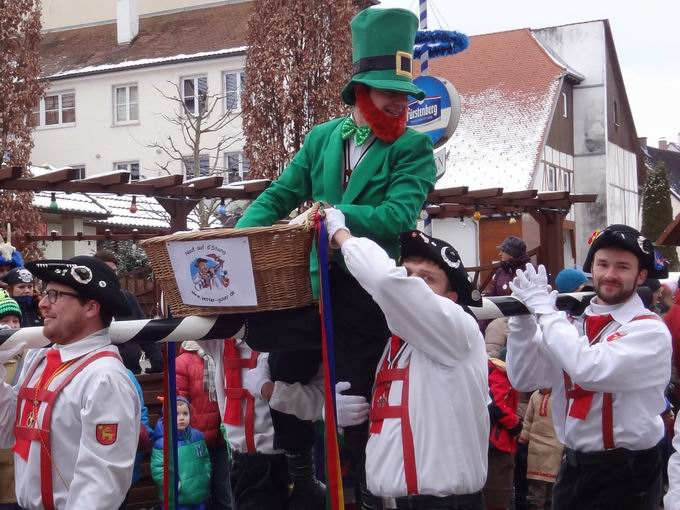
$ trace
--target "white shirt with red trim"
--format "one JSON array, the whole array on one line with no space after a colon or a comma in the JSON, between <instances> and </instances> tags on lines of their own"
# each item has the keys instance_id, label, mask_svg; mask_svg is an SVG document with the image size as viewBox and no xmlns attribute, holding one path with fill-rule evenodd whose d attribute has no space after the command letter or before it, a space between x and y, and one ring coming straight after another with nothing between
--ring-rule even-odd
<instances>
[{"instance_id":1,"label":"white shirt with red trim","mask_svg":"<svg viewBox=\"0 0 680 510\"><path fill-rule=\"evenodd\" d=\"M106 510L117 509L122 503L130 486L140 427L140 401L122 362L115 357L105 357L94 361L83 369L61 392L55 401L51 422L52 481L55 507L59 510L101 509ZM9 449L14 443L13 431L15 420L17 392L33 363L40 362L30 382L30 387L38 383L45 363L46 349L28 350L17 385L13 388L5 383L0 386L0 447ZM18 504L25 509L42 509L40 458L40 444L32 440L27 462L15 453L15 481ZM75 343L55 347L60 350L62 363L82 356L107 351L118 354L117 348L111 344L108 329L103 329ZM48 388L53 389L77 367L78 362L58 375ZM98 425L108 426L106 438L97 437ZM38 417L41 424L45 404L41 404Z\"/></svg>"},{"instance_id":2,"label":"white shirt with red trim","mask_svg":"<svg viewBox=\"0 0 680 510\"><path fill-rule=\"evenodd\" d=\"M421 278L407 276L406 269L398 266L377 244L367 238L351 238L342 245L342 252L349 271L370 294L383 311L391 332L406 341L395 367L409 366L408 414L413 437L418 494L438 496L471 494L481 490L486 480L489 427L487 404L489 398L487 359L484 340L474 318L449 299L436 295ZM368 487L374 495L382 497L399 497L407 495L400 419L388 418L383 421L381 432L371 434L366 449L366 468ZM401 404L402 382L395 381L391 384L388 399L389 406ZM389 343L379 366L383 363L389 348Z\"/></svg>"},{"instance_id":3,"label":"white shirt with red trim","mask_svg":"<svg viewBox=\"0 0 680 510\"><path fill-rule=\"evenodd\" d=\"M270 454L283 453L283 450L274 449L273 444L274 431L270 411L270 406L279 411L295 415L302 419L320 419L323 402L323 376L321 372L307 385L297 384L288 384L277 380L270 402L264 400L259 396L255 396L254 411L254 443L257 453ZM207 340L199 343L213 358L216 365L215 374L217 399L221 416L225 414L224 369L223 359L224 345L224 340ZM235 451L242 452L247 452L245 420L246 402L242 401L241 405L243 419L241 425L225 424L230 444ZM238 338L236 344L242 359L249 359L253 350L244 342ZM258 365L268 362L268 354L260 353L257 361ZM248 369L244 367L241 371L241 380L244 380Z\"/></svg>"},{"instance_id":4,"label":"white shirt with red trim","mask_svg":"<svg viewBox=\"0 0 680 510\"><path fill-rule=\"evenodd\" d=\"M619 305L602 305L592 302L586 310L586 315L611 314L614 320L604 328L600 341L591 345L583 332L573 325L563 311L541 315L538 324L534 316L513 317L509 321L510 331L508 339L507 372L512 385L519 391L532 391L539 388L552 387L552 408L554 424L559 440L569 448L584 452L604 450L603 429L603 394L611 393L613 397L613 429L614 447L641 451L655 446L663 437L664 425L660 415L666 409L664 390L670 379L672 345L669 331L665 324L644 306L636 293L628 301ZM573 383L586 390L595 391L590 409L585 420L568 416L564 382L565 371Z\"/></svg>"}]
</instances>

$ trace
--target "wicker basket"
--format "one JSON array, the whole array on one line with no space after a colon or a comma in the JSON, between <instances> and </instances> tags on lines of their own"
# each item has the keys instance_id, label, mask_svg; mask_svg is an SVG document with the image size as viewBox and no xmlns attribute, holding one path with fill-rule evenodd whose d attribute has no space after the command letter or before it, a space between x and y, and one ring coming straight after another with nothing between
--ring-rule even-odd
<instances>
[{"instance_id":1,"label":"wicker basket","mask_svg":"<svg viewBox=\"0 0 680 510\"><path fill-rule=\"evenodd\" d=\"M192 232L186 232L152 238L140 243L148 255L155 277L162 289L173 314L178 317L193 315L204 316L229 313L275 310L298 307L311 304L313 300L309 274L309 260L314 231L310 224L293 226L285 225L237 229L220 229ZM258 306L234 306L212 307L185 304L181 298L167 248L167 243L173 241L195 241L233 238L234 237L247 237L249 242Z\"/></svg>"}]
</instances>

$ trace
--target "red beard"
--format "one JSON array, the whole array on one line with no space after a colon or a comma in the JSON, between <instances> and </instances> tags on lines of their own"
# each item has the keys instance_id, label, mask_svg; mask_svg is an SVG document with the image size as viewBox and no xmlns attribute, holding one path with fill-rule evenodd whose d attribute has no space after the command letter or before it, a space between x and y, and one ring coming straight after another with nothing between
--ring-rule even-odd
<instances>
[{"instance_id":1,"label":"red beard","mask_svg":"<svg viewBox=\"0 0 680 510\"><path fill-rule=\"evenodd\" d=\"M380 140L385 143L391 143L398 139L405 131L406 125L407 111L404 111L403 115L396 117L391 116L378 109L370 98L368 88L360 84L356 84L354 89L356 101L356 105L370 127L374 135Z\"/></svg>"}]
</instances>

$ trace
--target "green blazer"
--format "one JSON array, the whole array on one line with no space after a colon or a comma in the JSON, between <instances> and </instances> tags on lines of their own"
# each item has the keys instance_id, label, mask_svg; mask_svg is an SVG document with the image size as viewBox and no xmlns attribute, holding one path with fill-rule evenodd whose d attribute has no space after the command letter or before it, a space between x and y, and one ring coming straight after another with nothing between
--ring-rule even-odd
<instances>
[{"instance_id":1,"label":"green blazer","mask_svg":"<svg viewBox=\"0 0 680 510\"><path fill-rule=\"evenodd\" d=\"M378 243L395 259L399 256L399 233L415 227L427 194L434 187L436 171L431 140L428 136L407 128L404 134L390 145L376 139L356 166L344 191L342 186L345 143L340 134L343 117L315 126L308 134L301 148L279 178L248 207L236 227L268 226L285 217L305 200L329 202L344 213L347 225L353 235L370 238ZM318 295L316 254L312 253L310 269L315 295ZM336 253L334 259L344 266L341 255Z\"/></svg>"}]
</instances>

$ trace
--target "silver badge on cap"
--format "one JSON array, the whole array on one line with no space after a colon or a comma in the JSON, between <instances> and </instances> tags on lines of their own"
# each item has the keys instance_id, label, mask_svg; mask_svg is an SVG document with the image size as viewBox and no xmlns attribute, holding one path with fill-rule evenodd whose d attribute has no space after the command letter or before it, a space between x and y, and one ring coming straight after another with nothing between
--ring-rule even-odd
<instances>
[{"instance_id":1,"label":"silver badge on cap","mask_svg":"<svg viewBox=\"0 0 680 510\"><path fill-rule=\"evenodd\" d=\"M475 289L471 292L471 298L475 301L477 301L481 299L481 293L479 290Z\"/></svg>"},{"instance_id":2,"label":"silver badge on cap","mask_svg":"<svg viewBox=\"0 0 680 510\"><path fill-rule=\"evenodd\" d=\"M451 260L446 252L449 247L445 246L441 250L440 254L445 263L451 267L457 269L460 265L460 259L459 259L455 261Z\"/></svg>"},{"instance_id":3,"label":"silver badge on cap","mask_svg":"<svg viewBox=\"0 0 680 510\"><path fill-rule=\"evenodd\" d=\"M99 286L103 288L107 286L107 283L104 281L102 280L98 282Z\"/></svg>"},{"instance_id":4,"label":"silver badge on cap","mask_svg":"<svg viewBox=\"0 0 680 510\"><path fill-rule=\"evenodd\" d=\"M93 275L91 269L85 266L78 265L72 267L70 272L75 281L79 283L84 285L89 283L93 279Z\"/></svg>"}]
</instances>

